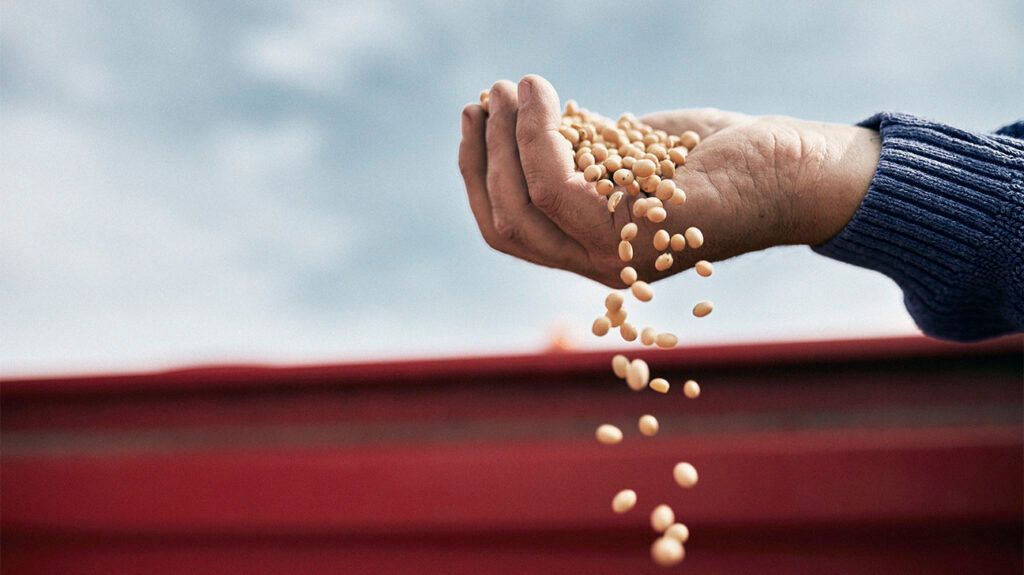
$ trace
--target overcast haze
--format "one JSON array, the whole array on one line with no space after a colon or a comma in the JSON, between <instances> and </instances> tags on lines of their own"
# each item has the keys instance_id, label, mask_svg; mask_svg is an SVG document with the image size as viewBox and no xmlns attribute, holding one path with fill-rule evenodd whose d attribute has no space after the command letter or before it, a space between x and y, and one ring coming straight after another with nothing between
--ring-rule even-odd
<instances>
[{"instance_id":1,"label":"overcast haze","mask_svg":"<svg viewBox=\"0 0 1024 575\"><path fill-rule=\"evenodd\" d=\"M550 78L562 96L609 115L698 105L852 123L883 109L909 111L973 129L990 130L1020 117L1024 93L1024 3L1018 2L665 2L624 10L624 3L514 3L516 8L451 2L9 2L0 7L0 370L8 374L167 367L208 362L290 362L533 351L544 347L555 324L570 330L582 346L605 345L586 333L606 290L567 273L537 268L489 250L476 232L456 166L460 108L495 80L536 72ZM724 262L710 280L693 281L692 271L661 283L655 303L635 313L639 321L677 330L684 344L915 333L896 286L883 276L824 259L803 248L785 248ZM714 299L717 311L702 321L688 316L693 301Z\"/></svg>"}]
</instances>

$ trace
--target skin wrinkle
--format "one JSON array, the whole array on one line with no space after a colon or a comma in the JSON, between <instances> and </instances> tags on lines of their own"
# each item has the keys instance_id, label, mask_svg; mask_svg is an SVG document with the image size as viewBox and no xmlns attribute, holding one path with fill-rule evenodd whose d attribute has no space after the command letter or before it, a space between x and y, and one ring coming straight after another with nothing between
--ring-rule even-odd
<instances>
[{"instance_id":1,"label":"skin wrinkle","mask_svg":"<svg viewBox=\"0 0 1024 575\"><path fill-rule=\"evenodd\" d=\"M776 146L777 140L774 132L769 131L768 136L772 141L767 145L756 139L747 143L747 146L753 151L754 157L766 162L770 156L772 162L776 185L775 189L779 189L779 176L778 172L774 170L774 165L777 148ZM759 190L758 198L770 197L774 190L765 189L765 183L758 181L754 174L761 171L752 169L751 164L751 155L745 155L746 170L746 174L751 180L751 186L755 189ZM765 202L758 200L758 220L764 220L767 215L764 203Z\"/></svg>"},{"instance_id":2,"label":"skin wrinkle","mask_svg":"<svg viewBox=\"0 0 1024 575\"><path fill-rule=\"evenodd\" d=\"M810 142L807 134L798 130L797 176L793 183L794 193L789 196L787 203L789 220L795 235L789 239L789 243L800 243L801 236L808 236L808 243L814 243L813 222L818 220L817 210L812 211L813 216L809 221L802 221L794 215L802 212L799 207L803 200L812 199L813 204L815 199L821 200L824 195L824 202L833 205L832 199L824 180L823 166L828 165L828 159L829 149L827 145L820 146ZM807 171L807 166L812 166L811 183L809 187L800 185L801 174Z\"/></svg>"}]
</instances>

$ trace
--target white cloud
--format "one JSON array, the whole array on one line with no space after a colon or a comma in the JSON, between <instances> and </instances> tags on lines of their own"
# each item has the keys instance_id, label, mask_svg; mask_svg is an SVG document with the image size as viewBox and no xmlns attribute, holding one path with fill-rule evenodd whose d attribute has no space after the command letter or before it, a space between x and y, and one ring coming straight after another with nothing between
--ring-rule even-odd
<instances>
[{"instance_id":1,"label":"white cloud","mask_svg":"<svg viewBox=\"0 0 1024 575\"><path fill-rule=\"evenodd\" d=\"M293 205L281 188L294 191L294 176L311 171L320 146L316 132L297 119L261 129L234 125L213 130L208 146L180 147L155 139L130 139L64 113L10 105L4 109L4 136L0 141L0 198L5 210L5 225L0 227L0 268L5 269L0 285L0 372L14 372L45 364L48 368L132 366L237 353L239 349L268 350L281 335L301 332L302 320L294 316L290 276L308 267L342 266L361 235L347 217Z\"/></svg>"},{"instance_id":2,"label":"white cloud","mask_svg":"<svg viewBox=\"0 0 1024 575\"><path fill-rule=\"evenodd\" d=\"M228 175L253 182L277 175L285 177L293 177L314 168L317 154L323 145L324 135L321 129L310 122L299 118L292 118L265 125L221 125L212 136L211 154L217 161L220 168Z\"/></svg>"},{"instance_id":3,"label":"white cloud","mask_svg":"<svg viewBox=\"0 0 1024 575\"><path fill-rule=\"evenodd\" d=\"M238 46L238 55L245 68L260 77L311 91L319 91L343 86L359 68L363 60L370 56L393 53L408 42L410 31L406 21L408 12L388 2L353 2L340 5L324 2L295 3L283 21L251 31Z\"/></svg>"}]
</instances>

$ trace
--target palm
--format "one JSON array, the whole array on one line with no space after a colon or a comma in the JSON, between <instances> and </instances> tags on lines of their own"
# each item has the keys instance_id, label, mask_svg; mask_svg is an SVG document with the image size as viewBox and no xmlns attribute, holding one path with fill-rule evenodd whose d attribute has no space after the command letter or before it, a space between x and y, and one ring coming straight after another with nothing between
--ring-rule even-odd
<instances>
[{"instance_id":1,"label":"palm","mask_svg":"<svg viewBox=\"0 0 1024 575\"><path fill-rule=\"evenodd\" d=\"M684 271L700 259L719 260L770 245L778 236L777 184L788 177L775 167L792 163L779 159L800 153L800 137L795 131L772 123L759 122L748 116L710 110L654 114L643 120L653 126L677 133L687 129L696 129L705 137L676 176L676 182L689 196L684 206L667 206L670 216L665 222L654 224L642 217L632 217L633 198L628 199L609 219L612 231L597 229L587 245L592 268L588 276L609 285L619 285L618 274L623 264L617 255L618 230L629 221L635 222L641 230L634 242L634 259L630 264L638 270L642 279L653 281ZM670 234L681 233L692 225L704 231L707 242L699 249L673 253L675 263L668 271L655 271L654 261L662 252L654 248L653 235L660 229L666 229Z\"/></svg>"}]
</instances>

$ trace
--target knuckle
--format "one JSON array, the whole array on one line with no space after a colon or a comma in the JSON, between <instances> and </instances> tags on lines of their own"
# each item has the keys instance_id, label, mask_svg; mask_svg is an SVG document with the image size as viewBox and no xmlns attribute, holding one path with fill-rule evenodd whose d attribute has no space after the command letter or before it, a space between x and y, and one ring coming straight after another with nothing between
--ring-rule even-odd
<instances>
[{"instance_id":1,"label":"knuckle","mask_svg":"<svg viewBox=\"0 0 1024 575\"><path fill-rule=\"evenodd\" d=\"M549 213L557 212L560 208L561 204L560 194L556 191L547 186L539 185L529 186L529 195L532 203L544 212Z\"/></svg>"},{"instance_id":2,"label":"knuckle","mask_svg":"<svg viewBox=\"0 0 1024 575\"><path fill-rule=\"evenodd\" d=\"M525 147L530 147L537 143L539 139L544 135L544 128L537 120L525 115L521 115L517 120L516 131L516 135L519 145Z\"/></svg>"},{"instance_id":3,"label":"knuckle","mask_svg":"<svg viewBox=\"0 0 1024 575\"><path fill-rule=\"evenodd\" d=\"M510 219L501 214L495 214L494 221L494 226L496 234L504 241L510 243L515 243L520 239L518 229Z\"/></svg>"},{"instance_id":4,"label":"knuckle","mask_svg":"<svg viewBox=\"0 0 1024 575\"><path fill-rule=\"evenodd\" d=\"M506 253L506 251L503 247L502 239L495 233L481 228L482 235L485 242L491 248L501 252Z\"/></svg>"}]
</instances>

